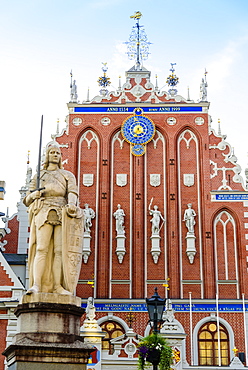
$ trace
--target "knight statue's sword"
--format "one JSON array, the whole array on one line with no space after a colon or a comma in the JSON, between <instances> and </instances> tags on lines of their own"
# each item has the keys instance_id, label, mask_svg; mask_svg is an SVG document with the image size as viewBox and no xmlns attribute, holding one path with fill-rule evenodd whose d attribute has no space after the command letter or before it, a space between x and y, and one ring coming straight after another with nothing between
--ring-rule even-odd
<instances>
[{"instance_id":1,"label":"knight statue's sword","mask_svg":"<svg viewBox=\"0 0 248 370\"><path fill-rule=\"evenodd\" d=\"M38 159L37 174L36 189L32 190L32 192L35 191L39 191L45 189L45 187L40 187L40 181L41 165L42 145L42 141L43 123L43 114L41 117L40 138L39 147Z\"/></svg>"}]
</instances>

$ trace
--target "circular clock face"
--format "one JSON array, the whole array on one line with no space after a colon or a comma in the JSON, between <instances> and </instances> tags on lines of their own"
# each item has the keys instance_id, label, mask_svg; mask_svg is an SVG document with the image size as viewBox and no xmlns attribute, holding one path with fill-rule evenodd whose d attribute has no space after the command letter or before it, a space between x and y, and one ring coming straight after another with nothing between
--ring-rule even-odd
<instances>
[{"instance_id":1,"label":"circular clock face","mask_svg":"<svg viewBox=\"0 0 248 370\"><path fill-rule=\"evenodd\" d=\"M142 115L139 116L135 115L137 116L133 116L129 117L123 122L121 131L123 136L126 141L132 144L145 144L152 140L153 137L155 133L155 126L152 120L147 117Z\"/></svg>"}]
</instances>

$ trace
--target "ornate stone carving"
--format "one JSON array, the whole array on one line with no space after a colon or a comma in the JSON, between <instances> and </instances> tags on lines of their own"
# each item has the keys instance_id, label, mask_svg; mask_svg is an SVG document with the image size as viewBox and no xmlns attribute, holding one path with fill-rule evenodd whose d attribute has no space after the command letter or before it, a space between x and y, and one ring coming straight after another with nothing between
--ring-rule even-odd
<instances>
[{"instance_id":1,"label":"ornate stone carving","mask_svg":"<svg viewBox=\"0 0 248 370\"><path fill-rule=\"evenodd\" d=\"M183 177L183 181L184 185L189 187L194 185L194 174L184 174Z\"/></svg>"},{"instance_id":2,"label":"ornate stone carving","mask_svg":"<svg viewBox=\"0 0 248 370\"><path fill-rule=\"evenodd\" d=\"M150 185L154 187L158 187L161 183L161 175L159 174L150 174Z\"/></svg>"},{"instance_id":3,"label":"ornate stone carving","mask_svg":"<svg viewBox=\"0 0 248 370\"><path fill-rule=\"evenodd\" d=\"M83 174L83 185L87 187L89 187L93 185L94 181L94 175L92 174Z\"/></svg>"},{"instance_id":4,"label":"ornate stone carving","mask_svg":"<svg viewBox=\"0 0 248 370\"><path fill-rule=\"evenodd\" d=\"M93 297L89 297L87 301L86 314L86 319L90 321L94 321L96 315L95 314L95 310L94 301Z\"/></svg>"},{"instance_id":5,"label":"ornate stone carving","mask_svg":"<svg viewBox=\"0 0 248 370\"><path fill-rule=\"evenodd\" d=\"M206 73L205 76L205 81L203 77L200 85L200 101L207 101L207 89L208 85L206 79Z\"/></svg>"},{"instance_id":6,"label":"ornate stone carving","mask_svg":"<svg viewBox=\"0 0 248 370\"><path fill-rule=\"evenodd\" d=\"M77 89L76 80L72 81L74 82L71 81L70 90L71 88L70 95L70 102L72 102L77 103L78 97L77 93ZM72 78L72 73L71 76Z\"/></svg>"},{"instance_id":7,"label":"ornate stone carving","mask_svg":"<svg viewBox=\"0 0 248 370\"><path fill-rule=\"evenodd\" d=\"M116 184L121 187L126 186L127 184L127 174L116 174Z\"/></svg>"},{"instance_id":8,"label":"ornate stone carving","mask_svg":"<svg viewBox=\"0 0 248 370\"><path fill-rule=\"evenodd\" d=\"M248 168L245 169L246 185L246 189L248 190Z\"/></svg>"},{"instance_id":9,"label":"ornate stone carving","mask_svg":"<svg viewBox=\"0 0 248 370\"><path fill-rule=\"evenodd\" d=\"M86 318L84 321L82 329L84 330L95 331L101 331L100 327L98 326L97 321L95 318L95 310L94 299L93 297L89 297L87 301L86 314Z\"/></svg>"},{"instance_id":10,"label":"ornate stone carving","mask_svg":"<svg viewBox=\"0 0 248 370\"><path fill-rule=\"evenodd\" d=\"M196 117L195 119L195 123L198 125L203 125L204 123L204 118L200 117Z\"/></svg>"}]
</instances>

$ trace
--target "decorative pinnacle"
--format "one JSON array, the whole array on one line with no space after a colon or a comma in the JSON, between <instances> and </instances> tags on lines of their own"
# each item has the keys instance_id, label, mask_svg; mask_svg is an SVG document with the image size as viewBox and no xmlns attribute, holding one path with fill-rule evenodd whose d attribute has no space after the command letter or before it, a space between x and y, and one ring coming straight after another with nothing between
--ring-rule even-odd
<instances>
[{"instance_id":1,"label":"decorative pinnacle","mask_svg":"<svg viewBox=\"0 0 248 370\"><path fill-rule=\"evenodd\" d=\"M147 59L148 58L149 50L149 46L151 43L147 41L147 36L143 28L145 26L140 26L139 21L142 15L141 12L137 11L134 15L129 17L135 19L136 22L132 29L131 33L129 37L129 41L126 42L128 51L127 52L129 59L134 60L136 60L136 69L139 70L141 69L141 63L142 61Z\"/></svg>"},{"instance_id":2,"label":"decorative pinnacle","mask_svg":"<svg viewBox=\"0 0 248 370\"><path fill-rule=\"evenodd\" d=\"M28 150L27 159L27 166L30 162L30 150Z\"/></svg>"},{"instance_id":3,"label":"decorative pinnacle","mask_svg":"<svg viewBox=\"0 0 248 370\"><path fill-rule=\"evenodd\" d=\"M171 73L167 78L166 82L170 87L171 85L172 89L169 89L169 94L173 96L177 94L177 89L173 88L179 83L179 78L173 73L175 72L174 65L176 65L176 63L170 63L171 65L171 70L170 68Z\"/></svg>"},{"instance_id":4,"label":"decorative pinnacle","mask_svg":"<svg viewBox=\"0 0 248 370\"><path fill-rule=\"evenodd\" d=\"M220 119L218 119L218 135L221 135L221 128L220 123Z\"/></svg>"},{"instance_id":5,"label":"decorative pinnacle","mask_svg":"<svg viewBox=\"0 0 248 370\"><path fill-rule=\"evenodd\" d=\"M158 77L156 73L155 77L156 81L155 86L155 90L158 91Z\"/></svg>"},{"instance_id":6,"label":"decorative pinnacle","mask_svg":"<svg viewBox=\"0 0 248 370\"><path fill-rule=\"evenodd\" d=\"M98 81L97 81L100 87L101 85L102 89L100 90L100 94L104 96L108 93L108 90L105 88L111 84L110 79L106 74L107 70L108 70L107 63L102 63L103 65L102 69L103 73L103 76L99 77Z\"/></svg>"}]
</instances>

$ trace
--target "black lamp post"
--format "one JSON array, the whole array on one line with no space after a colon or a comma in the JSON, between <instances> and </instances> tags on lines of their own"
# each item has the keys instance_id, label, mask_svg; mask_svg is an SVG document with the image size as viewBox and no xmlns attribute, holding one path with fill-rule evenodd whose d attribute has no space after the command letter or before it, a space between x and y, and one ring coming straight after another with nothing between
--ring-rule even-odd
<instances>
[{"instance_id":1,"label":"black lamp post","mask_svg":"<svg viewBox=\"0 0 248 370\"><path fill-rule=\"evenodd\" d=\"M158 323L162 322L162 317L165 305L165 303L166 299L161 298L158 294L157 292L157 288L155 288L155 290L154 295L150 298L146 298L146 302L149 316L149 321L154 323L153 324L153 329L154 333L158 333L159 331L158 327ZM155 358L153 359L155 360L151 361L153 364L153 370L157 370L157 366L159 362L159 359Z\"/></svg>"}]
</instances>

